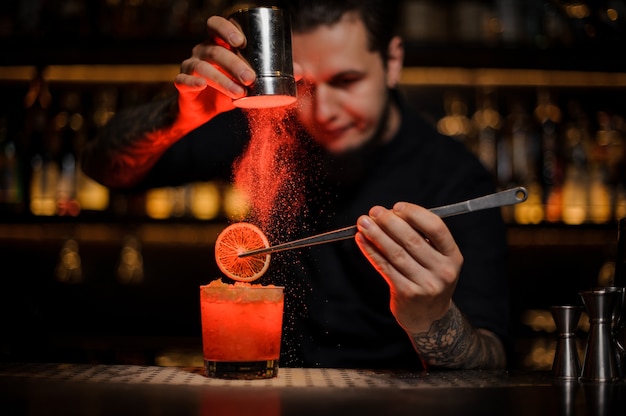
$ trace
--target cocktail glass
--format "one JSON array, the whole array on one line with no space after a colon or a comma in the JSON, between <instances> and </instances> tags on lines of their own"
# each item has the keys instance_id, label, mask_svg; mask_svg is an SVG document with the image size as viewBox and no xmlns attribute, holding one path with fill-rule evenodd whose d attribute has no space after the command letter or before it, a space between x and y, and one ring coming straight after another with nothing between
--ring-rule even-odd
<instances>
[{"instance_id":1,"label":"cocktail glass","mask_svg":"<svg viewBox=\"0 0 626 416\"><path fill-rule=\"evenodd\" d=\"M275 286L264 286L246 283L227 284L217 281L200 287L201 316L204 364L206 377L233 379L262 379L276 377L278 370L281 340L284 300L283 287Z\"/></svg>"}]
</instances>

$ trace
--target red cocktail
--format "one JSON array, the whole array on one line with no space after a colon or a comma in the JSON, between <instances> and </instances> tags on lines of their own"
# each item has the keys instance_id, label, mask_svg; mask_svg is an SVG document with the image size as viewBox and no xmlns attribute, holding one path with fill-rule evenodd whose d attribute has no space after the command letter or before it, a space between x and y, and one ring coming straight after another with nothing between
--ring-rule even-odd
<instances>
[{"instance_id":1,"label":"red cocktail","mask_svg":"<svg viewBox=\"0 0 626 416\"><path fill-rule=\"evenodd\" d=\"M208 377L243 379L270 378L277 376L282 330L283 306L283 287L254 285L248 283L224 284L219 279L205 286L200 286L201 315L205 372Z\"/></svg>"}]
</instances>

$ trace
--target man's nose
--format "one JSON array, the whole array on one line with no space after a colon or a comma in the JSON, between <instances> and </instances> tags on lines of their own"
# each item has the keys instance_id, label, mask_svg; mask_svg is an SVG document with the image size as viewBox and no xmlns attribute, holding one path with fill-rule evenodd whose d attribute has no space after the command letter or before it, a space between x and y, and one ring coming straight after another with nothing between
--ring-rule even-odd
<instances>
[{"instance_id":1,"label":"man's nose","mask_svg":"<svg viewBox=\"0 0 626 416\"><path fill-rule=\"evenodd\" d=\"M332 88L320 84L315 90L314 103L315 101L315 115L317 122L324 123L331 121L335 117L338 104L336 95L333 92Z\"/></svg>"}]
</instances>

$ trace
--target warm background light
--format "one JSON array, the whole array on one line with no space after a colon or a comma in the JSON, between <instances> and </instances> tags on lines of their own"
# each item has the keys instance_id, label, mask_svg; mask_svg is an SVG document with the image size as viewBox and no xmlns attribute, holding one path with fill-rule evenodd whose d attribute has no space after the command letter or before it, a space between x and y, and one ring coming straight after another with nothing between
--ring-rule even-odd
<instances>
[{"instance_id":1,"label":"warm background light","mask_svg":"<svg viewBox=\"0 0 626 416\"><path fill-rule=\"evenodd\" d=\"M211 182L192 183L191 188L189 201L191 214L196 218L204 220L209 220L214 219L219 215L220 209L220 191L216 183Z\"/></svg>"}]
</instances>

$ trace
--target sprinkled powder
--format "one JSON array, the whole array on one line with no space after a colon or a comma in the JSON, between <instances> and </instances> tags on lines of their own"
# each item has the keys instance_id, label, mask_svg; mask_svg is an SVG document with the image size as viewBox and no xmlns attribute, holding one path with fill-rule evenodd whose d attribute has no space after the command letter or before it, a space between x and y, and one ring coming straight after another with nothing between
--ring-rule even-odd
<instances>
[{"instance_id":1,"label":"sprinkled powder","mask_svg":"<svg viewBox=\"0 0 626 416\"><path fill-rule=\"evenodd\" d=\"M302 223L306 215L306 173L304 167L315 163L298 138L287 108L246 110L251 134L249 144L241 158L234 164L233 177L235 187L247 197L251 206L251 211L247 221L256 225L265 233L272 245L290 240L292 233L303 233L307 227ZM281 362L285 365L303 365L299 360L299 346L302 342L298 329L298 321L308 313L303 294L311 290L308 281L304 277L299 257L294 253L288 251L274 254L270 266L271 272L262 277L285 287L284 343L281 349Z\"/></svg>"},{"instance_id":2,"label":"sprinkled powder","mask_svg":"<svg viewBox=\"0 0 626 416\"><path fill-rule=\"evenodd\" d=\"M295 219L303 208L305 195L302 188L304 179L298 169L298 164L302 150L288 117L288 111L285 106L280 108L247 110L246 114L248 118L251 134L251 139L245 152L234 166L234 184L249 200L251 204L250 221L257 224L269 236L274 235L277 227L282 227L285 234L285 227L293 227Z\"/></svg>"}]
</instances>

